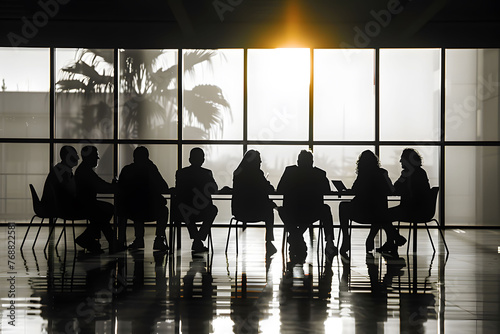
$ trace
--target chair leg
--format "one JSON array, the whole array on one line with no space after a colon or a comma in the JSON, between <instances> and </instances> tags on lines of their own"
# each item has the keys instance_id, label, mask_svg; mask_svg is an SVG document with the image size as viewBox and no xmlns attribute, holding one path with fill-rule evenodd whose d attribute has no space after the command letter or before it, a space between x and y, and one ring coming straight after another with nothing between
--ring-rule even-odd
<instances>
[{"instance_id":1,"label":"chair leg","mask_svg":"<svg viewBox=\"0 0 500 334\"><path fill-rule=\"evenodd\" d=\"M72 225L73 239L74 250L76 253L76 240L75 227L75 223L73 219L72 221ZM110 245L110 248L114 246L112 245ZM89 221L87 220L86 220L87 222ZM87 224L88 226L88 223Z\"/></svg>"},{"instance_id":2,"label":"chair leg","mask_svg":"<svg viewBox=\"0 0 500 334\"><path fill-rule=\"evenodd\" d=\"M40 221L40 225L37 231L37 233L34 240L32 247L33 250L35 247L36 242L37 240L45 218L42 218L41 223ZM56 219L57 221L57 218L55 218L54 223Z\"/></svg>"},{"instance_id":3,"label":"chair leg","mask_svg":"<svg viewBox=\"0 0 500 334\"><path fill-rule=\"evenodd\" d=\"M413 224L413 230L414 228L413 235L413 253L416 254L417 252L417 234L418 236L417 230L418 224L414 223Z\"/></svg>"},{"instance_id":4,"label":"chair leg","mask_svg":"<svg viewBox=\"0 0 500 334\"><path fill-rule=\"evenodd\" d=\"M432 248L433 248L433 250L434 254L436 250L435 249L433 241L431 236L430 233L427 223L428 222L425 222L426 230L430 240Z\"/></svg>"},{"instance_id":5,"label":"chair leg","mask_svg":"<svg viewBox=\"0 0 500 334\"><path fill-rule=\"evenodd\" d=\"M64 219L63 222L63 228L56 243L55 247L57 248L63 234L64 232L65 238L65 243L66 241L66 219Z\"/></svg>"},{"instance_id":6,"label":"chair leg","mask_svg":"<svg viewBox=\"0 0 500 334\"><path fill-rule=\"evenodd\" d=\"M445 240L444 235L438 222L436 219L431 220L435 222L436 222L438 229L444 244L446 250L449 255L449 250Z\"/></svg>"},{"instance_id":7,"label":"chair leg","mask_svg":"<svg viewBox=\"0 0 500 334\"><path fill-rule=\"evenodd\" d=\"M55 229L56 220L58 219L54 218L53 217L53 222L51 218L49 221L49 235L48 235L46 243L44 247L44 253L45 253L50 240L50 238ZM50 226L51 225L53 226Z\"/></svg>"},{"instance_id":8,"label":"chair leg","mask_svg":"<svg viewBox=\"0 0 500 334\"><path fill-rule=\"evenodd\" d=\"M411 222L409 225L409 229L407 243L407 254L409 254L409 249L411 237L412 229L413 227ZM399 225L399 222L398 223Z\"/></svg>"},{"instance_id":9,"label":"chair leg","mask_svg":"<svg viewBox=\"0 0 500 334\"><path fill-rule=\"evenodd\" d=\"M176 225L177 231L177 249L180 250L181 248L181 227L182 223L180 222L176 222L177 226Z\"/></svg>"},{"instance_id":10,"label":"chair leg","mask_svg":"<svg viewBox=\"0 0 500 334\"><path fill-rule=\"evenodd\" d=\"M36 216L35 214L30 221L30 222L28 226L27 230L24 236L23 240L21 244L20 249L22 249L28 234L33 221ZM42 221L43 223L43 219L42 217ZM35 241L36 243L36 238Z\"/></svg>"},{"instance_id":11,"label":"chair leg","mask_svg":"<svg viewBox=\"0 0 500 334\"><path fill-rule=\"evenodd\" d=\"M230 236L232 225L234 217L232 219L231 217L230 224L228 230L228 234L227 236L225 250L225 254L227 254L228 247Z\"/></svg>"},{"instance_id":12,"label":"chair leg","mask_svg":"<svg viewBox=\"0 0 500 334\"><path fill-rule=\"evenodd\" d=\"M239 254L239 247L238 238L239 240L238 231L238 221L236 220L235 224L235 228L236 244L236 254ZM246 222L242 222L242 224L243 232L246 228Z\"/></svg>"}]
</instances>

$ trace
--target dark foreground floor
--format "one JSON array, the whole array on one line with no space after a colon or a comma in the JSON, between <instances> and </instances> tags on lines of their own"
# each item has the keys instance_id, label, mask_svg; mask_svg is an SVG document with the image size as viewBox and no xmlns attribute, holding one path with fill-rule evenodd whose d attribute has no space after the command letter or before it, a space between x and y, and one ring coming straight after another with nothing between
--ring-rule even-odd
<instances>
[{"instance_id":1,"label":"dark foreground floor","mask_svg":"<svg viewBox=\"0 0 500 334\"><path fill-rule=\"evenodd\" d=\"M451 252L447 260L441 241L434 255L425 231L419 231L418 254L407 254L405 246L401 248L400 257L388 259L376 254L373 258L364 254L365 229L355 229L353 235L353 255L349 266L336 257L331 266L325 266L316 250L316 238L310 243L307 263L295 267L288 265L281 252L282 229L276 228L276 245L279 251L270 260L265 257L264 228L248 228L240 234L239 253L237 257L233 235L226 258L224 252L227 228L213 228L214 253L192 258L187 232L183 229L182 250L168 255L152 252L153 229L147 228L147 248L143 251L127 251L112 255L91 256L74 251L71 237L66 252L62 243L55 252L53 243L45 254L43 248L48 233L44 227L33 252L31 248L34 232L20 253L19 249L26 227L0 226L0 296L2 303L1 333L273 333L500 333L500 230L446 230L446 239ZM15 252L8 237L15 235ZM431 234L436 241L438 235L435 229Z\"/></svg>"}]
</instances>

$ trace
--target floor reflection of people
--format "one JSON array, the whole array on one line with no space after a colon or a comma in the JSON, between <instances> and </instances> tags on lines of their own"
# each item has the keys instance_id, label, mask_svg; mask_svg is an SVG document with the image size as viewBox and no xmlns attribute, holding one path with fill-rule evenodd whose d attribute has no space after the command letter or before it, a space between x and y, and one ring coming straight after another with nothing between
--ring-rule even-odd
<instances>
[{"instance_id":1,"label":"floor reflection of people","mask_svg":"<svg viewBox=\"0 0 500 334\"><path fill-rule=\"evenodd\" d=\"M166 275L164 262L166 258L166 252L154 252L155 274L155 286L145 285L145 266L144 252L140 250L131 251L134 261L132 291L127 301L135 303L132 308L129 303L124 311L133 313L128 315L132 322L132 333L154 333L162 315L165 311L163 305L166 299Z\"/></svg>"},{"instance_id":2,"label":"floor reflection of people","mask_svg":"<svg viewBox=\"0 0 500 334\"><path fill-rule=\"evenodd\" d=\"M253 271L250 274L250 280L244 266L241 276L236 272L231 294L231 318L233 321L233 333L258 333L262 331L260 325L261 321L265 320L269 315L269 306L273 296L273 281L272 274L269 270L272 258L267 258L265 275L259 276L257 272Z\"/></svg>"},{"instance_id":3,"label":"floor reflection of people","mask_svg":"<svg viewBox=\"0 0 500 334\"><path fill-rule=\"evenodd\" d=\"M385 259L387 263L385 276L380 278L379 257L367 252L366 257L366 264L369 283L363 278L355 277L356 281L352 284L351 270L349 262L343 262L343 271L340 283L340 303L341 313L344 303L350 309L354 318L356 333L378 333L379 324L387 322L388 314L388 293L400 290L393 287L393 279L404 274L402 270L406 265L404 258L392 256L387 256Z\"/></svg>"},{"instance_id":4,"label":"floor reflection of people","mask_svg":"<svg viewBox=\"0 0 500 334\"><path fill-rule=\"evenodd\" d=\"M190 264L189 269L183 279L183 286L182 297L180 301L180 310L181 332L194 334L213 333L212 322L215 311L215 300L214 296L216 287L213 283L212 275L209 266L203 257L194 257ZM201 276L201 283L199 277L199 276Z\"/></svg>"},{"instance_id":5,"label":"floor reflection of people","mask_svg":"<svg viewBox=\"0 0 500 334\"><path fill-rule=\"evenodd\" d=\"M313 333L325 333L325 329L324 324L328 317L328 308L331 300L330 296L331 292L333 273L331 265L324 265L324 271L318 279L318 285L314 287L313 268L310 264L306 274L301 265L295 265L293 266L288 266L288 270L284 271L280 284L280 332L284 333L288 332Z\"/></svg>"}]
</instances>

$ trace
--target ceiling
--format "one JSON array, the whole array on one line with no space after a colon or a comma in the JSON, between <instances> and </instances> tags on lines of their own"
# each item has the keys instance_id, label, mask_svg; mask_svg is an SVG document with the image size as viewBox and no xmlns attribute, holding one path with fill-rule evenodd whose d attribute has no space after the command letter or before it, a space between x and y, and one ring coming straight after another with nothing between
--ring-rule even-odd
<instances>
[{"instance_id":1,"label":"ceiling","mask_svg":"<svg viewBox=\"0 0 500 334\"><path fill-rule=\"evenodd\" d=\"M489 0L351 0L287 0L88 0L0 0L0 46L108 47L127 48L212 48L235 47L404 47L500 47L500 2Z\"/></svg>"}]
</instances>

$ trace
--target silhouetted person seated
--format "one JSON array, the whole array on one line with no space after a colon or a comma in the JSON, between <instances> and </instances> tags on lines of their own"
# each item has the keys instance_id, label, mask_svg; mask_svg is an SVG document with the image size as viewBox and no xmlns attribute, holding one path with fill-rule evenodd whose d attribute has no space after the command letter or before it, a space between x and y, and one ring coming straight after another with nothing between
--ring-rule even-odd
<instances>
[{"instance_id":1,"label":"silhouetted person seated","mask_svg":"<svg viewBox=\"0 0 500 334\"><path fill-rule=\"evenodd\" d=\"M295 262L304 262L307 252L307 247L303 238L303 234L314 221L320 220L325 232L326 246L325 252L328 258L333 258L337 253L337 249L333 243L333 224L331 211L329 206L324 203L324 195L330 192L330 186L325 171L313 166L313 154L309 151L303 150L299 153L297 164L286 168L278 184L277 192L283 195L283 205L279 210L279 214L289 235L290 253Z\"/></svg>"},{"instance_id":2,"label":"silhouetted person seated","mask_svg":"<svg viewBox=\"0 0 500 334\"><path fill-rule=\"evenodd\" d=\"M245 222L251 222L264 221L266 226L266 250L268 257L277 251L272 242L274 239L273 226L274 228L274 216L273 209L277 205L269 199L269 194L272 194L276 191L269 181L265 177L263 172L260 168L261 162L261 157L259 152L255 150L249 150L244 156L238 167L233 174L233 190L231 206L233 216L239 220Z\"/></svg>"},{"instance_id":3,"label":"silhouetted person seated","mask_svg":"<svg viewBox=\"0 0 500 334\"><path fill-rule=\"evenodd\" d=\"M79 158L78 154L74 147L66 145L60 148L60 157L61 161L52 167L45 181L41 202L44 207L51 216L56 217L68 217L80 212L77 201L76 184L72 169L74 167L78 164Z\"/></svg>"},{"instance_id":4,"label":"silhouetted person seated","mask_svg":"<svg viewBox=\"0 0 500 334\"><path fill-rule=\"evenodd\" d=\"M118 182L119 188L118 198L119 234L119 244L124 245L126 238L126 223L128 218L134 221L135 239L129 246L130 249L137 249L144 248L144 222L156 221L156 226L155 239L153 245L153 250L164 251L168 251L168 246L165 232L168 221L168 209L166 206L167 200L161 195L168 192L168 185L160 173L157 167L149 158L149 152L146 147L140 146L133 151L134 162L124 167L120 173Z\"/></svg>"},{"instance_id":5,"label":"silhouetted person seated","mask_svg":"<svg viewBox=\"0 0 500 334\"><path fill-rule=\"evenodd\" d=\"M393 187L390 179L386 170L380 167L380 163L378 158L371 150L365 150L359 156L356 169L357 177L351 189L356 196L349 202L341 202L339 206L339 214L340 222L343 238L340 252L343 257L348 258L351 246L350 242L349 219L362 224L371 224L370 231L365 243L367 253L371 252L374 248L374 238L381 227L386 227L387 223L387 213L388 207L387 196L392 193ZM395 229L384 230L394 239Z\"/></svg>"},{"instance_id":6,"label":"silhouetted person seated","mask_svg":"<svg viewBox=\"0 0 500 334\"><path fill-rule=\"evenodd\" d=\"M212 172L208 169L201 167L205 160L204 152L201 148L195 147L190 152L189 161L191 165L181 169L176 172L175 216L174 221L184 221L188 229L190 237L193 241L192 246L193 253L205 252L209 249L204 246L203 242L209 234L213 223L218 212L217 208L212 201L211 195L217 192L218 187L213 177ZM197 229L196 222L202 222L201 228Z\"/></svg>"},{"instance_id":7,"label":"silhouetted person seated","mask_svg":"<svg viewBox=\"0 0 500 334\"><path fill-rule=\"evenodd\" d=\"M390 208L388 214L390 226L389 227L395 229L392 225L392 221L408 221L425 219L428 209L433 204L429 202L435 199L431 195L429 181L426 173L422 166L422 158L418 152L410 147L403 150L400 160L402 170L401 175L398 180L394 183L394 195L401 195L400 205ZM392 251L397 250L397 246L404 244L393 238L388 237L387 241L380 249L380 251Z\"/></svg>"},{"instance_id":8,"label":"silhouetted person seated","mask_svg":"<svg viewBox=\"0 0 500 334\"><path fill-rule=\"evenodd\" d=\"M110 251L112 251L115 243L113 231L110 222L114 213L114 206L110 203L96 199L97 193L113 193L115 189L115 185L105 181L97 175L94 169L98 164L99 158L98 149L94 146L86 146L81 149L82 162L75 171L75 175L77 194L77 199L83 216L89 219L90 223L84 232L76 238L77 244L91 252L100 253L102 252L99 241L102 231L109 244Z\"/></svg>"}]
</instances>

